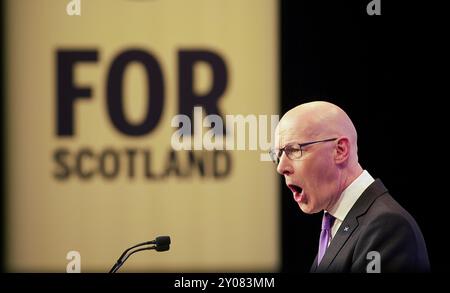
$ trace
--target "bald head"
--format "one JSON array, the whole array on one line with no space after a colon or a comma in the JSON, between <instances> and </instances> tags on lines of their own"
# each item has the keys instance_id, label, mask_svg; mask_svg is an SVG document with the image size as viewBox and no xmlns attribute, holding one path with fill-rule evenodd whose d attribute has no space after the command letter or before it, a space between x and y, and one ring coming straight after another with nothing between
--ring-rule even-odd
<instances>
[{"instance_id":1,"label":"bald head","mask_svg":"<svg viewBox=\"0 0 450 293\"><path fill-rule=\"evenodd\" d=\"M310 141L335 137L344 137L348 138L352 150L350 160L357 162L357 132L349 116L339 107L331 103L322 101L316 101L302 104L288 111L281 119L276 130L276 135L279 135L279 144L283 144L284 137L288 138L292 136L296 136L303 141Z\"/></svg>"}]
</instances>

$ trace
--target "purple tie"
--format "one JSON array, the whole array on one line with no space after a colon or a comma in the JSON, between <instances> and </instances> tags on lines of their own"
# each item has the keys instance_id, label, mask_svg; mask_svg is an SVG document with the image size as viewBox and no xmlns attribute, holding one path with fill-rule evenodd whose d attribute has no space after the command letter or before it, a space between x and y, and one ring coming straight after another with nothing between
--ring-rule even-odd
<instances>
[{"instance_id":1,"label":"purple tie","mask_svg":"<svg viewBox=\"0 0 450 293\"><path fill-rule=\"evenodd\" d=\"M318 263L319 265L323 257L328 246L328 244L331 239L331 228L333 224L335 219L333 216L326 212L325 211L323 216L322 223L322 230L320 235L320 239L318 257Z\"/></svg>"}]
</instances>

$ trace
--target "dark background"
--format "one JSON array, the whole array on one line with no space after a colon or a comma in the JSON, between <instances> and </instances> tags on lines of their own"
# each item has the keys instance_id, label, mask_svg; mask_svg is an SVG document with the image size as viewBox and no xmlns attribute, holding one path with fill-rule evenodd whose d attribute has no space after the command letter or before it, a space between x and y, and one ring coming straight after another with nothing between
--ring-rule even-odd
<instances>
[{"instance_id":1,"label":"dark background","mask_svg":"<svg viewBox=\"0 0 450 293\"><path fill-rule=\"evenodd\" d=\"M446 242L440 238L445 217L448 192L444 190L448 144L445 140L445 91L437 90L446 74L436 74L446 70L438 54L443 40L443 35L439 35L435 14L439 8L410 1L382 0L382 16L367 16L366 7L370 0L346 1L311 0L307 1L283 0L280 4L280 77L281 115L298 104L313 100L325 100L335 103L345 110L353 120L359 135L359 156L361 165L373 176L382 180L394 198L414 216L422 230L428 249L433 273L445 271L446 257L442 257ZM299 209L280 175L282 230L282 272L307 272L317 252L321 215L305 215ZM2 106L5 101L3 87L4 77L4 9L1 9L1 83ZM5 166L4 141L5 130L4 107L2 107L1 130L2 176L2 194L4 194ZM4 225L0 234L0 248L3 253L4 237ZM2 252L0 262L2 271L4 271L4 255ZM5 210L1 208L0 220L4 223Z\"/></svg>"},{"instance_id":2,"label":"dark background","mask_svg":"<svg viewBox=\"0 0 450 293\"><path fill-rule=\"evenodd\" d=\"M381 0L381 16L369 16L366 12L366 6L371 1L281 1L281 114L301 103L314 100L326 100L337 104L347 112L353 121L358 132L359 162L373 177L381 179L395 199L413 215L422 230L428 249L432 272L445 271L445 261L443 256L442 238L438 239L441 217L445 212L446 195L442 186L444 181L439 178L445 171L444 133L440 129L441 125L439 110L444 108L443 93L436 93L438 80L433 76L441 62L433 34L437 32L437 27L430 18L436 13L437 7L425 7L425 3ZM282 227L282 272L308 272L317 252L322 214L304 215L294 201L290 192L280 175Z\"/></svg>"}]
</instances>

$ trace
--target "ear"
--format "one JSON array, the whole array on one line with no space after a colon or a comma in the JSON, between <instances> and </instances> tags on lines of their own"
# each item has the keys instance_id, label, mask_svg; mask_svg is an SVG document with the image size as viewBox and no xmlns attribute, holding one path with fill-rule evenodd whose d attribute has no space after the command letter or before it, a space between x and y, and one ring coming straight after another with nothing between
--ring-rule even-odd
<instances>
[{"instance_id":1,"label":"ear","mask_svg":"<svg viewBox=\"0 0 450 293\"><path fill-rule=\"evenodd\" d=\"M337 141L337 143L335 149L335 163L337 164L341 164L345 163L348 159L350 154L350 142L348 138L346 137L340 137Z\"/></svg>"}]
</instances>

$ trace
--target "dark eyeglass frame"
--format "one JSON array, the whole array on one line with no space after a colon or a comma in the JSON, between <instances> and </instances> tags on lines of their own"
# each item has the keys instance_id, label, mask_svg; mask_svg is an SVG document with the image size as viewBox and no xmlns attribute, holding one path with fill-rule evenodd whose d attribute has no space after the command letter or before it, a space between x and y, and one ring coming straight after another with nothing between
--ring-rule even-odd
<instances>
[{"instance_id":1,"label":"dark eyeglass frame","mask_svg":"<svg viewBox=\"0 0 450 293\"><path fill-rule=\"evenodd\" d=\"M328 138L330 139L326 139L308 142L299 144L297 143L293 143L289 144L284 147L277 150L276 149L272 149L268 152L273 162L278 165L279 162L283 152L285 152L285 153L287 157L291 160L296 160L300 159L303 155L303 147L310 145L319 143L324 142L334 141L338 139L339 138ZM301 153L299 158L291 158L291 153L286 152L285 151L286 147L291 146L293 145L298 145Z\"/></svg>"}]
</instances>

